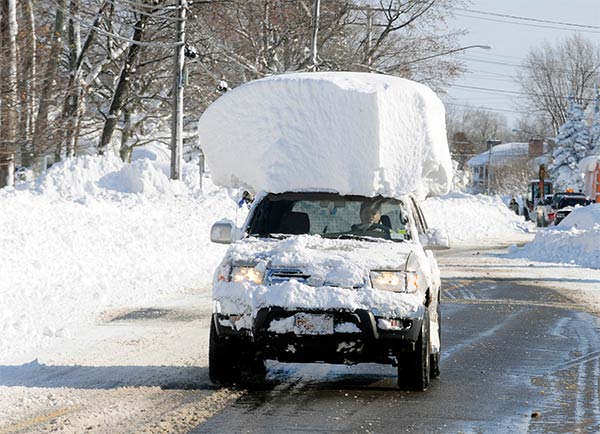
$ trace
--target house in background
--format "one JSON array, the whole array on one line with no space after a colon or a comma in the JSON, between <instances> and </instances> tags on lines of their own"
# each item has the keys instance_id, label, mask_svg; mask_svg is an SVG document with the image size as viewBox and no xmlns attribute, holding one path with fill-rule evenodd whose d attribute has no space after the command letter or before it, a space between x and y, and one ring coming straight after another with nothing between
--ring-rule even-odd
<instances>
[{"instance_id":1,"label":"house in background","mask_svg":"<svg viewBox=\"0 0 600 434\"><path fill-rule=\"evenodd\" d=\"M494 186L498 184L498 178L502 172L505 177L507 173L507 168L517 168L517 166L522 166L526 170L530 168L533 176L540 164L547 164L549 158L547 154L549 148L547 143L539 139L531 139L528 143L520 142L516 142L500 144L498 141L488 141L488 150L469 159L467 164L471 173L471 191L476 194L495 190Z\"/></svg>"}]
</instances>

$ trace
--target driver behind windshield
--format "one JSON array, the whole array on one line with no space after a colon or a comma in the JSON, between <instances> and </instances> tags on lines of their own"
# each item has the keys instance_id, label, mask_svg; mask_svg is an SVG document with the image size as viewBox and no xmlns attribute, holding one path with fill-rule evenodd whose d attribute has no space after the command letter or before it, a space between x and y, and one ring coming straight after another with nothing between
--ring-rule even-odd
<instances>
[{"instance_id":1,"label":"driver behind windshield","mask_svg":"<svg viewBox=\"0 0 600 434\"><path fill-rule=\"evenodd\" d=\"M352 225L351 229L354 231L367 231L373 227L377 225L381 225L381 213L380 211L381 207L380 203L367 202L363 202L361 205L359 214L360 222L362 223Z\"/></svg>"},{"instance_id":2,"label":"driver behind windshield","mask_svg":"<svg viewBox=\"0 0 600 434\"><path fill-rule=\"evenodd\" d=\"M380 212L380 206L367 202L363 202L360 209L360 220L362 225L369 224L380 224L381 217Z\"/></svg>"}]
</instances>

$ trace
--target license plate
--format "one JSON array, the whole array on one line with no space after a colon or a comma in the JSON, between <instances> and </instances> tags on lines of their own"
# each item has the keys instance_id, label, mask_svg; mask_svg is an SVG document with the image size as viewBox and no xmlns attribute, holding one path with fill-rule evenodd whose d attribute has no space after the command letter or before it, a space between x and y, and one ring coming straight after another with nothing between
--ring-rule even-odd
<instances>
[{"instance_id":1,"label":"license plate","mask_svg":"<svg viewBox=\"0 0 600 434\"><path fill-rule=\"evenodd\" d=\"M333 334L334 330L333 315L319 314L296 313L294 321L294 333L298 335L318 335Z\"/></svg>"}]
</instances>

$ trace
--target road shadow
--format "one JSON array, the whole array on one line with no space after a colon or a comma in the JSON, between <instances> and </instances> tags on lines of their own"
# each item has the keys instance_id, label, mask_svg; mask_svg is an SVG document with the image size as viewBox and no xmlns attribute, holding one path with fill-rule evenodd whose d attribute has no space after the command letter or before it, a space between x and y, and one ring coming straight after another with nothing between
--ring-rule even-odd
<instances>
[{"instance_id":1,"label":"road shadow","mask_svg":"<svg viewBox=\"0 0 600 434\"><path fill-rule=\"evenodd\" d=\"M208 389L214 389L208 379L208 367L180 366L78 366L47 365L40 363L36 359L29 363L11 366L0 366L0 386L17 387L64 388L89 389L111 389L125 387L158 387L162 389L185 390Z\"/></svg>"}]
</instances>

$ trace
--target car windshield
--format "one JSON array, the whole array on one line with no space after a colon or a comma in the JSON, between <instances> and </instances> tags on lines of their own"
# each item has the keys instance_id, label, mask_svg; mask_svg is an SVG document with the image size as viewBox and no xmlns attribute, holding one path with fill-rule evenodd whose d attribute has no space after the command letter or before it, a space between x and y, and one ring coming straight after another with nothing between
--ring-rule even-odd
<instances>
[{"instance_id":1,"label":"car windshield","mask_svg":"<svg viewBox=\"0 0 600 434\"><path fill-rule=\"evenodd\" d=\"M326 238L335 238L346 239L357 238L375 241L382 239L402 241L410 238L408 227L408 213L404 205L400 200L380 197L370 198L359 196L343 196L332 193L286 193L268 195L261 200L254 212L248 227L249 236L280 238L291 235L306 234L319 235Z\"/></svg>"},{"instance_id":2,"label":"car windshield","mask_svg":"<svg viewBox=\"0 0 600 434\"><path fill-rule=\"evenodd\" d=\"M558 206L559 208L579 206L585 206L590 204L590 200L584 197L573 197L563 196L560 200Z\"/></svg>"}]
</instances>

